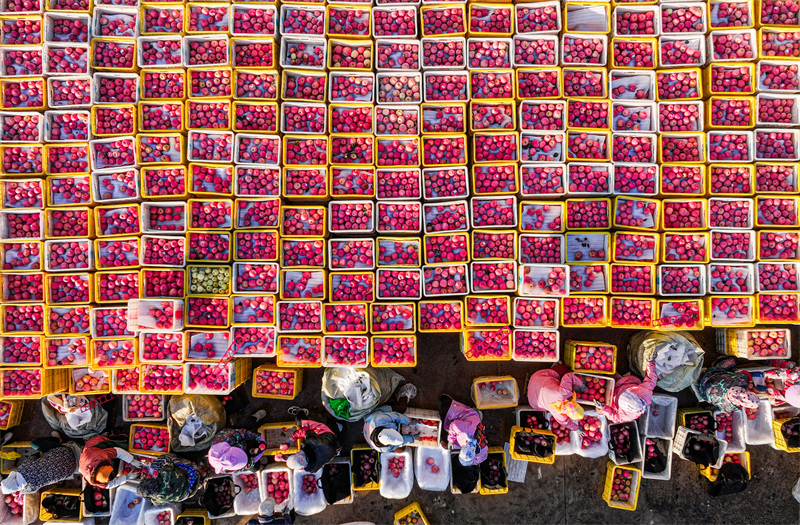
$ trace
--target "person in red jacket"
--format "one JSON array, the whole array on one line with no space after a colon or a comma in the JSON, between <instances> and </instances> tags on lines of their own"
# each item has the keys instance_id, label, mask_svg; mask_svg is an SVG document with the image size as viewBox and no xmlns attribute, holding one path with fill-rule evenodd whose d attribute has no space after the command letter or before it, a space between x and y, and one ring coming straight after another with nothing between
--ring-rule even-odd
<instances>
[{"instance_id":1,"label":"person in red jacket","mask_svg":"<svg viewBox=\"0 0 800 525\"><path fill-rule=\"evenodd\" d=\"M118 443L104 436L95 436L88 440L80 456L79 463L79 471L88 484L102 488L112 488L125 482L129 478L125 476L115 476L114 460L118 459L137 467L141 467L142 463L137 460L125 449L118 447Z\"/></svg>"}]
</instances>

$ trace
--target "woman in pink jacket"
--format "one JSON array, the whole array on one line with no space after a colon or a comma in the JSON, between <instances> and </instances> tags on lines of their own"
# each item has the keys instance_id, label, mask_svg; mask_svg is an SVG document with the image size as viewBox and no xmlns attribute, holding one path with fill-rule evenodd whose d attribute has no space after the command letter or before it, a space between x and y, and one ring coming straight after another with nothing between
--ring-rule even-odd
<instances>
[{"instance_id":1,"label":"woman in pink jacket","mask_svg":"<svg viewBox=\"0 0 800 525\"><path fill-rule=\"evenodd\" d=\"M633 421L642 415L652 401L652 396L657 380L655 361L648 361L646 376L643 381L632 375L625 376L617 380L614 386L614 392L610 403L606 406L596 400L597 412L607 418L610 423L621 423Z\"/></svg>"},{"instance_id":2,"label":"woman in pink jacket","mask_svg":"<svg viewBox=\"0 0 800 525\"><path fill-rule=\"evenodd\" d=\"M578 425L574 422L582 420L584 416L582 407L578 404L575 398L575 390L584 388L582 381L579 377L570 372L568 367L562 364L549 369L539 370L532 375L529 382L527 394L529 403L534 410L547 410L558 423L571 430L578 430Z\"/></svg>"}]
</instances>

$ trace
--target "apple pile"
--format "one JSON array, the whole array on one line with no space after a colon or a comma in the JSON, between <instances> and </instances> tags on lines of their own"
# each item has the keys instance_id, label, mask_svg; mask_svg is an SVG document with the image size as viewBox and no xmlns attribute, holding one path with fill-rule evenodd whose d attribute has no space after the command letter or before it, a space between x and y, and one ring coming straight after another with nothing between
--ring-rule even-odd
<instances>
[{"instance_id":1,"label":"apple pile","mask_svg":"<svg viewBox=\"0 0 800 525\"><path fill-rule=\"evenodd\" d=\"M629 425L619 426L615 426L611 428L611 438L616 450L619 455L626 456L630 453L632 445L631 434L631 429Z\"/></svg>"},{"instance_id":2,"label":"apple pile","mask_svg":"<svg viewBox=\"0 0 800 525\"><path fill-rule=\"evenodd\" d=\"M289 482L287 472L272 472L267 474L267 495L275 499L276 503L280 504L287 500L289 493Z\"/></svg>"},{"instance_id":3,"label":"apple pile","mask_svg":"<svg viewBox=\"0 0 800 525\"><path fill-rule=\"evenodd\" d=\"M576 396L578 400L592 402L596 400L606 404L607 402L606 380L601 378L586 376L581 377L586 388L583 392L576 392Z\"/></svg>"},{"instance_id":4,"label":"apple pile","mask_svg":"<svg viewBox=\"0 0 800 525\"><path fill-rule=\"evenodd\" d=\"M549 426L544 414L535 412L524 413L524 418L523 422L525 427L528 428L543 430L547 430Z\"/></svg>"},{"instance_id":5,"label":"apple pile","mask_svg":"<svg viewBox=\"0 0 800 525\"><path fill-rule=\"evenodd\" d=\"M258 490L258 478L257 474L249 474L245 473L240 475L240 479L244 485L243 489L246 494L254 490Z\"/></svg>"},{"instance_id":6,"label":"apple pile","mask_svg":"<svg viewBox=\"0 0 800 525\"><path fill-rule=\"evenodd\" d=\"M557 440L557 444L564 443L569 443L571 439L571 434L569 429L562 425L554 419L550 421L550 429L555 435Z\"/></svg>"},{"instance_id":7,"label":"apple pile","mask_svg":"<svg viewBox=\"0 0 800 525\"><path fill-rule=\"evenodd\" d=\"M132 450L154 452L166 452L169 445L169 433L168 429L156 427L138 426L134 424L133 431L133 437Z\"/></svg>"},{"instance_id":8,"label":"apple pile","mask_svg":"<svg viewBox=\"0 0 800 525\"><path fill-rule=\"evenodd\" d=\"M9 509L12 516L22 516L24 508L21 497L19 502L17 499L20 493L15 493L4 496L4 501Z\"/></svg>"},{"instance_id":9,"label":"apple pile","mask_svg":"<svg viewBox=\"0 0 800 525\"><path fill-rule=\"evenodd\" d=\"M631 496L633 479L633 475L630 470L616 469L613 478L612 482L611 501L617 501L628 502Z\"/></svg>"},{"instance_id":10,"label":"apple pile","mask_svg":"<svg viewBox=\"0 0 800 525\"><path fill-rule=\"evenodd\" d=\"M588 371L611 372L614 366L614 348L610 346L600 344L594 345L590 345L578 344L575 349L575 359L573 369L577 371L582 370Z\"/></svg>"},{"instance_id":11,"label":"apple pile","mask_svg":"<svg viewBox=\"0 0 800 525\"><path fill-rule=\"evenodd\" d=\"M313 474L305 474L302 479L302 489L306 494L311 495L315 494L318 488L317 485L317 477Z\"/></svg>"},{"instance_id":12,"label":"apple pile","mask_svg":"<svg viewBox=\"0 0 800 525\"><path fill-rule=\"evenodd\" d=\"M378 460L378 452L373 450L370 450L361 452L355 465L356 469L356 479L358 484L356 486L360 487L365 485L377 478L376 473L376 464Z\"/></svg>"},{"instance_id":13,"label":"apple pile","mask_svg":"<svg viewBox=\"0 0 800 525\"><path fill-rule=\"evenodd\" d=\"M723 440L730 441L730 439L733 435L733 414L720 413L716 415L717 429L717 433L721 435Z\"/></svg>"},{"instance_id":14,"label":"apple pile","mask_svg":"<svg viewBox=\"0 0 800 525\"><path fill-rule=\"evenodd\" d=\"M133 394L124 396L127 402L127 415L129 419L136 419L149 418L160 419L164 417L163 408L163 396L158 394Z\"/></svg>"},{"instance_id":15,"label":"apple pile","mask_svg":"<svg viewBox=\"0 0 800 525\"><path fill-rule=\"evenodd\" d=\"M711 416L707 414L698 414L692 415L687 419L687 427L693 430L703 433L709 433L712 431Z\"/></svg>"},{"instance_id":16,"label":"apple pile","mask_svg":"<svg viewBox=\"0 0 800 525\"><path fill-rule=\"evenodd\" d=\"M394 458L390 458L388 462L388 466L387 470L395 477L393 478L399 478L402 472L405 465L405 458L402 456Z\"/></svg>"},{"instance_id":17,"label":"apple pile","mask_svg":"<svg viewBox=\"0 0 800 525\"><path fill-rule=\"evenodd\" d=\"M580 429L584 434L581 444L581 448L584 449L588 448L594 444L601 441L602 437L602 425L599 419L593 416L586 415L582 421L578 422Z\"/></svg>"}]
</instances>

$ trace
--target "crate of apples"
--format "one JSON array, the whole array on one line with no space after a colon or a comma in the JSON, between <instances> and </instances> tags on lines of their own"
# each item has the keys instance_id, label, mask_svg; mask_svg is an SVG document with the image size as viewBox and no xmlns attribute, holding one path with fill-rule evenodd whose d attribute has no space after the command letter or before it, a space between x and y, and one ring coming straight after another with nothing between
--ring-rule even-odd
<instances>
[{"instance_id":1,"label":"crate of apples","mask_svg":"<svg viewBox=\"0 0 800 525\"><path fill-rule=\"evenodd\" d=\"M160 454L169 452L170 448L170 437L168 429L165 427L144 425L135 425L131 426L130 445L129 450L133 452L138 452L144 454Z\"/></svg>"},{"instance_id":2,"label":"crate of apples","mask_svg":"<svg viewBox=\"0 0 800 525\"><path fill-rule=\"evenodd\" d=\"M612 395L614 382L612 378L601 377L579 373L577 374L582 380L585 388L581 392L576 392L576 396L579 403L588 404L592 404L596 401L606 404Z\"/></svg>"}]
</instances>

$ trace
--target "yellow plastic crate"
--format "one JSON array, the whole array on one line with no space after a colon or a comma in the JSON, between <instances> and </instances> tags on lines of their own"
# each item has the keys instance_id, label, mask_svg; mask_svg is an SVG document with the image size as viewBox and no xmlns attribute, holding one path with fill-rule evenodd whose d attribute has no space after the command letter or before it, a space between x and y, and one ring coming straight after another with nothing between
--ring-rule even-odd
<instances>
[{"instance_id":1,"label":"yellow plastic crate","mask_svg":"<svg viewBox=\"0 0 800 525\"><path fill-rule=\"evenodd\" d=\"M40 496L39 520L46 522L51 521L56 521L52 514L45 510L42 503L49 494L73 496L81 500L82 496L81 489L73 488L54 488L43 491ZM58 522L71 522L80 523L83 518L83 505L78 504L78 517L75 519L59 519Z\"/></svg>"},{"instance_id":2,"label":"yellow plastic crate","mask_svg":"<svg viewBox=\"0 0 800 525\"><path fill-rule=\"evenodd\" d=\"M724 457L738 456L746 470L749 478L751 477L751 469L752 469L750 453L745 451L744 452L732 453L726 453ZM718 477L719 469L711 467L704 468L706 469L700 468L700 474L709 479L712 483L716 481Z\"/></svg>"},{"instance_id":3,"label":"yellow plastic crate","mask_svg":"<svg viewBox=\"0 0 800 525\"><path fill-rule=\"evenodd\" d=\"M370 366L377 368L387 367L396 368L402 367L407 368L416 367L418 354L417 339L415 335L397 334L383 334L379 335L373 335L370 339ZM385 340L386 339L409 339L414 349L414 357L413 362L407 363L396 363L392 364L384 363L378 363L375 359L374 351L375 341Z\"/></svg>"},{"instance_id":4,"label":"yellow plastic crate","mask_svg":"<svg viewBox=\"0 0 800 525\"><path fill-rule=\"evenodd\" d=\"M457 9L461 11L461 14L457 17L453 15L452 20L456 21L459 17L463 21L465 30L458 32L450 32L446 34L436 34L430 33L425 30L424 24L420 24L421 37L435 37L439 38L450 37L460 37L466 35L466 28L469 27L467 13L465 4L448 3L447 5L435 4L422 6L420 10L421 20L423 20L426 12L434 10L442 10L447 9L453 11Z\"/></svg>"},{"instance_id":5,"label":"yellow plastic crate","mask_svg":"<svg viewBox=\"0 0 800 525\"><path fill-rule=\"evenodd\" d=\"M403 518L408 517L413 513L417 513L422 522L415 522L419 525L430 525L430 523L422 511L420 505L416 502L414 502L394 514L394 525L409 525L412 523L401 521Z\"/></svg>"},{"instance_id":6,"label":"yellow plastic crate","mask_svg":"<svg viewBox=\"0 0 800 525\"><path fill-rule=\"evenodd\" d=\"M701 330L705 327L704 318L704 302L702 298L694 299L658 300L656 306L656 310L653 321L653 327L660 331L693 330ZM676 303L693 303L697 305L699 313L697 318L690 326L680 325L676 325L677 320L671 319L674 317L682 317L687 314L677 314L674 316L662 316L665 307L669 307Z\"/></svg>"},{"instance_id":7,"label":"yellow plastic crate","mask_svg":"<svg viewBox=\"0 0 800 525\"><path fill-rule=\"evenodd\" d=\"M617 347L611 344L599 342L594 342L567 340L565 343L565 351L564 360L565 364L576 372L585 372L595 374L602 374L613 375L616 373L617 359ZM579 346L597 346L612 349L612 366L611 370L601 370L576 368L576 352Z\"/></svg>"},{"instance_id":8,"label":"yellow plastic crate","mask_svg":"<svg viewBox=\"0 0 800 525\"><path fill-rule=\"evenodd\" d=\"M694 415L708 415L710 421L713 421L713 415L711 410L704 409L699 407L695 407L691 408L682 408L677 411L677 417L676 422L677 426L683 426L689 428L687 424L688 417Z\"/></svg>"},{"instance_id":9,"label":"yellow plastic crate","mask_svg":"<svg viewBox=\"0 0 800 525\"><path fill-rule=\"evenodd\" d=\"M466 329L462 331L461 342L461 350L467 360L480 362L485 361L510 361L512 352L512 332L508 327L496 328L487 327L476 329ZM501 356L477 357L470 357L471 351L470 337L474 334L482 332L495 332L499 334L507 344L507 352Z\"/></svg>"},{"instance_id":10,"label":"yellow plastic crate","mask_svg":"<svg viewBox=\"0 0 800 525\"><path fill-rule=\"evenodd\" d=\"M137 132L137 106L133 104L125 104L123 105L93 105L91 108L91 125L93 138L105 138L129 135L135 135ZM128 109L132 111L132 129L126 132L98 133L97 127L98 119L97 115L98 111L103 109L107 110L120 111Z\"/></svg>"},{"instance_id":11,"label":"yellow plastic crate","mask_svg":"<svg viewBox=\"0 0 800 525\"><path fill-rule=\"evenodd\" d=\"M30 457L37 457L41 456L41 453L32 449L30 441L17 441L0 446L0 474L7 475L16 470L16 460L19 459L11 455L19 454L18 449L30 449Z\"/></svg>"},{"instance_id":12,"label":"yellow plastic crate","mask_svg":"<svg viewBox=\"0 0 800 525\"><path fill-rule=\"evenodd\" d=\"M548 430L543 430L520 427L521 426L513 426L511 430L511 434L509 446L510 455L514 460L545 464L553 464L555 461L555 448L556 438L554 433ZM553 443L553 452L548 458L542 458L534 455L518 453L515 448L517 436L520 432L525 432L531 434L536 434L544 436L552 437Z\"/></svg>"},{"instance_id":13,"label":"yellow plastic crate","mask_svg":"<svg viewBox=\"0 0 800 525\"><path fill-rule=\"evenodd\" d=\"M512 36L514 32L514 10L512 5L505 3L505 0L498 0L498 3L469 3L468 19L465 25L469 36L479 38L495 38L502 37L507 38ZM511 21L510 31L506 32L475 32L470 30L472 26L472 22L474 18L472 10L473 7L481 9L489 9L489 16L493 15L498 8L504 7L509 10L509 17ZM504 5L497 5L499 3Z\"/></svg>"},{"instance_id":14,"label":"yellow plastic crate","mask_svg":"<svg viewBox=\"0 0 800 525\"><path fill-rule=\"evenodd\" d=\"M516 380L510 376L482 376L474 379L472 386L472 397L475 402L477 409L489 409L510 408L517 407L519 400L519 392ZM513 396L514 402L495 405L488 405L484 403L479 403L478 400L479 384L490 382L491 381L508 381L512 382L514 395Z\"/></svg>"},{"instance_id":15,"label":"yellow plastic crate","mask_svg":"<svg viewBox=\"0 0 800 525\"><path fill-rule=\"evenodd\" d=\"M787 443L781 431L783 425L787 422L794 418L783 418L785 419L774 420L772 424L773 432L775 440L775 446L779 449L791 453L795 453L800 452L800 447L790 447ZM749 472L749 465L748 467L748 474Z\"/></svg>"},{"instance_id":16,"label":"yellow plastic crate","mask_svg":"<svg viewBox=\"0 0 800 525\"><path fill-rule=\"evenodd\" d=\"M276 358L277 366L281 367L296 368L321 368L322 364L323 340L322 336L298 334L299 335L282 335L278 336L276 347ZM309 362L287 361L282 350L282 342L293 339L302 340L318 345L320 351L320 355L316 362Z\"/></svg>"},{"instance_id":17,"label":"yellow plastic crate","mask_svg":"<svg viewBox=\"0 0 800 525\"><path fill-rule=\"evenodd\" d=\"M134 448L134 428L151 428L168 430L168 425L160 425L145 423L135 423L131 426L129 440L129 446L128 450L142 455L152 456L156 456L170 452L170 441L168 440L166 444L165 450L159 452Z\"/></svg>"},{"instance_id":18,"label":"yellow plastic crate","mask_svg":"<svg viewBox=\"0 0 800 525\"><path fill-rule=\"evenodd\" d=\"M2 401L0 404L5 405L9 415L5 423L0 423L0 430L7 430L20 424L24 407L24 400L17 400L13 401Z\"/></svg>"},{"instance_id":19,"label":"yellow plastic crate","mask_svg":"<svg viewBox=\"0 0 800 525\"><path fill-rule=\"evenodd\" d=\"M356 474L355 469L356 465L355 458L359 451L369 451L373 449L367 444L359 444L355 444L351 450L350 458L352 477L352 487L354 491L366 491L379 490L381 485L380 480L380 452L375 451L377 455L375 465L377 472L378 478L377 482L372 481L362 486L356 486Z\"/></svg>"},{"instance_id":20,"label":"yellow plastic crate","mask_svg":"<svg viewBox=\"0 0 800 525\"><path fill-rule=\"evenodd\" d=\"M512 159L502 162L509 163L517 163L520 159L520 133L516 131L481 131L473 134L470 141L464 140L466 150L467 142L471 144L471 160L473 164L495 164L497 161L479 161L476 157L476 145L477 137L481 136L494 137L509 137L513 138L514 150ZM430 138L435 141L439 138L444 138L447 136L435 136ZM423 161L424 167L434 167L426 165ZM443 166L444 165L436 165L435 167Z\"/></svg>"},{"instance_id":21,"label":"yellow plastic crate","mask_svg":"<svg viewBox=\"0 0 800 525\"><path fill-rule=\"evenodd\" d=\"M655 315L656 301L654 298L650 298L638 296L631 296L629 297L613 295L611 298L609 309L609 326L613 328L620 328L637 329L652 328L652 322ZM639 303L646 303L650 305L650 317L643 320L643 322L634 324L623 324L614 321L613 315L615 303L619 301L625 301L628 300Z\"/></svg>"},{"instance_id":22,"label":"yellow plastic crate","mask_svg":"<svg viewBox=\"0 0 800 525\"><path fill-rule=\"evenodd\" d=\"M295 398L299 394L302 389L302 369L289 369L271 365L262 365L254 369L253 378L252 396L255 398L280 399L290 400ZM270 371L294 375L294 389L289 395L275 394L270 394L259 392L257 388L257 381L259 372Z\"/></svg>"},{"instance_id":23,"label":"yellow plastic crate","mask_svg":"<svg viewBox=\"0 0 800 525\"><path fill-rule=\"evenodd\" d=\"M64 368L60 369L48 369L41 367L21 367L14 370L17 371L38 371L41 385L41 393L37 394L23 395L3 395L0 391L0 400L25 399L39 399L55 393L66 391L69 386L69 370ZM11 372L11 369L0 369L0 380L2 380L5 374Z\"/></svg>"},{"instance_id":24,"label":"yellow plastic crate","mask_svg":"<svg viewBox=\"0 0 800 525\"><path fill-rule=\"evenodd\" d=\"M267 430L276 429L281 429L290 436L297 428L297 423L293 421L291 422L285 422L267 423L260 426L258 431L264 438L264 434ZM272 456L279 454L284 454L289 455L299 451L300 449L300 444L298 440L286 450L281 450L279 446L270 446L269 440L264 454Z\"/></svg>"},{"instance_id":25,"label":"yellow plastic crate","mask_svg":"<svg viewBox=\"0 0 800 525\"><path fill-rule=\"evenodd\" d=\"M71 368L70 370L69 393L74 396L83 395L94 395L111 394L111 371L106 369L102 370L93 370L87 367ZM76 373L81 373L85 374L92 373L98 373L106 378L105 386L101 388L97 388L86 391L77 389L75 382L75 377Z\"/></svg>"},{"instance_id":26,"label":"yellow plastic crate","mask_svg":"<svg viewBox=\"0 0 800 525\"><path fill-rule=\"evenodd\" d=\"M200 509L187 509L176 517L175 522L183 518L192 518L192 525L210 525L210 519L206 510Z\"/></svg>"},{"instance_id":27,"label":"yellow plastic crate","mask_svg":"<svg viewBox=\"0 0 800 525\"><path fill-rule=\"evenodd\" d=\"M608 326L610 317L609 312L610 305L608 297L603 295L572 295L560 298L561 306L559 314L561 326L567 327L586 328L602 328ZM568 320L564 314L568 304L573 301L582 299L595 300L602 304L602 316L597 322L589 323L574 323Z\"/></svg>"},{"instance_id":28,"label":"yellow plastic crate","mask_svg":"<svg viewBox=\"0 0 800 525\"><path fill-rule=\"evenodd\" d=\"M167 98L155 98L149 99L144 96L145 90L141 89L143 101L162 102L182 102L187 95L188 88L186 71L180 68L175 69L143 69L140 74L140 84L144 87L146 77L152 77L154 76L160 80L164 80L172 82L172 74L178 74L182 79L181 83L182 89L178 97L169 99ZM170 80L167 80L166 75L170 75Z\"/></svg>"},{"instance_id":29,"label":"yellow plastic crate","mask_svg":"<svg viewBox=\"0 0 800 525\"><path fill-rule=\"evenodd\" d=\"M420 333L458 332L461 332L465 325L464 316L465 318L464 308L464 304L462 300L448 300L438 301L435 300L431 301L421 301L418 306L417 313L417 324ZM438 329L425 328L421 321L421 317L422 311L428 307L428 305L443 305L449 307L452 311L454 308L457 312L459 327L453 327Z\"/></svg>"},{"instance_id":30,"label":"yellow plastic crate","mask_svg":"<svg viewBox=\"0 0 800 525\"><path fill-rule=\"evenodd\" d=\"M641 470L631 467L614 465L610 460L607 465L607 471L605 487L603 494L603 498L610 507L624 510L635 511L637 506L639 493L639 488L641 480ZM631 497L628 502L616 501L611 500L614 476L617 470L632 471L631 493Z\"/></svg>"},{"instance_id":31,"label":"yellow plastic crate","mask_svg":"<svg viewBox=\"0 0 800 525\"><path fill-rule=\"evenodd\" d=\"M483 482L480 483L480 487L479 492L482 495L493 495L508 494L508 480L506 480L506 486L498 489L489 489L484 486ZM496 446L494 447L488 447L488 456L497 455L501 455L502 459L502 465L504 469L507 467L506 454L503 447Z\"/></svg>"}]
</instances>

